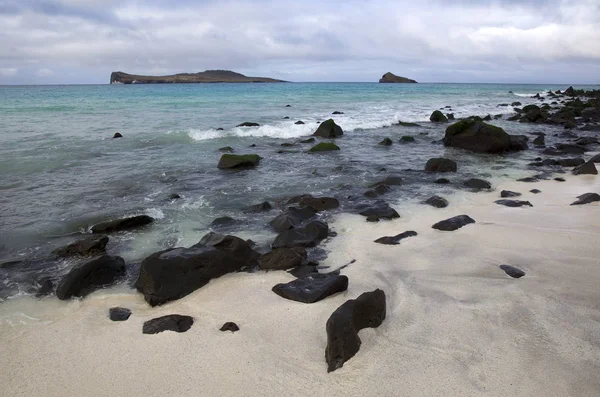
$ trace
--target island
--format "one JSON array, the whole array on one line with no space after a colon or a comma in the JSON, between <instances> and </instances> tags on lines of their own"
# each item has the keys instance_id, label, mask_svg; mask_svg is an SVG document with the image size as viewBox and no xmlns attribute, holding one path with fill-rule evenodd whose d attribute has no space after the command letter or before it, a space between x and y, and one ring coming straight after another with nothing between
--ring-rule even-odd
<instances>
[{"instance_id":1,"label":"island","mask_svg":"<svg viewBox=\"0 0 600 397\"><path fill-rule=\"evenodd\" d=\"M112 72L110 78L110 84L159 84L182 83L279 83L285 81L270 78L258 77L249 77L242 74L227 70L207 70L203 72L193 73L185 73L163 76L149 76L128 74L123 72Z\"/></svg>"},{"instance_id":2,"label":"island","mask_svg":"<svg viewBox=\"0 0 600 397\"><path fill-rule=\"evenodd\" d=\"M389 72L385 73L379 81L379 83L417 83L417 81L408 78L395 75L393 73Z\"/></svg>"}]
</instances>

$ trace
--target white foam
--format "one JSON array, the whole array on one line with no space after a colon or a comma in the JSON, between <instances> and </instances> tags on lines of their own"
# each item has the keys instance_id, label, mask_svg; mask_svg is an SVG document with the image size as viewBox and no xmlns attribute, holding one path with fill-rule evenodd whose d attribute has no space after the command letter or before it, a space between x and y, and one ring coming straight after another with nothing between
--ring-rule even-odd
<instances>
[{"instance_id":1,"label":"white foam","mask_svg":"<svg viewBox=\"0 0 600 397\"><path fill-rule=\"evenodd\" d=\"M162 210L161 210L157 208L150 208L145 210L145 214L155 219L163 219L165 216Z\"/></svg>"}]
</instances>

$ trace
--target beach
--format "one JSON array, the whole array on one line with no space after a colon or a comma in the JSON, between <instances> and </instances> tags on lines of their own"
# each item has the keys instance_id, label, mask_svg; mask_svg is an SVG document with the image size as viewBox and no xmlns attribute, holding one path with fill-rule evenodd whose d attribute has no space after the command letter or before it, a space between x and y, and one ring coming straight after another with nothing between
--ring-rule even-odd
<instances>
[{"instance_id":1,"label":"beach","mask_svg":"<svg viewBox=\"0 0 600 397\"><path fill-rule=\"evenodd\" d=\"M0 304L0 377L4 396L64 395L99 396L295 395L342 396L389 395L432 396L597 396L600 391L600 335L598 324L600 317L599 264L600 202L579 206L569 206L580 194L600 191L600 182L595 175L565 176L566 182L549 180L527 183L494 178L492 191L475 193L462 190L447 196L450 205L442 210L411 201L391 202L403 218L367 224L360 215L337 214L329 226L339 234L322 245L329 255L322 263L332 270L356 260L340 272L350 278L348 290L311 305L283 299L270 290L276 284L294 279L283 271L227 274L179 300L152 309L140 295L124 284L95 292L82 300L59 301L53 297L37 300L28 296L15 298ZM360 330L361 350L334 373L327 373L324 355L326 343L325 323L333 311L347 300L380 287L386 293L387 317L379 328ZM141 335L142 322L168 313L194 316L195 324L185 333L164 332L156 335ZM433 223L462 213L470 216L477 222L450 233L431 229ZM534 207L508 208L494 203L503 188L520 192ZM395 246L376 245L372 240L410 230L419 233ZM108 309L115 306L129 307L133 313L129 320L118 324L107 319ZM498 266L504 264L516 266L527 274L518 280L508 277ZM238 333L219 332L220 325L231 320L240 326ZM534 188L541 190L539 194L527 193Z\"/></svg>"}]
</instances>

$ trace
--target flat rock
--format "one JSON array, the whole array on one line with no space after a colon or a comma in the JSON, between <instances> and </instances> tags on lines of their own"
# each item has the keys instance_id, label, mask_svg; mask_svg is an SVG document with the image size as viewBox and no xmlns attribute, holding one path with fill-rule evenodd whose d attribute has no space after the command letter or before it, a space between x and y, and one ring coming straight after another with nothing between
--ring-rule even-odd
<instances>
[{"instance_id":1,"label":"flat rock","mask_svg":"<svg viewBox=\"0 0 600 397\"><path fill-rule=\"evenodd\" d=\"M312 303L317 302L331 295L347 290L348 286L348 279L346 276L329 273L325 274L314 273L292 281L288 283L275 285L272 289L276 294L284 298L304 303Z\"/></svg>"},{"instance_id":2,"label":"flat rock","mask_svg":"<svg viewBox=\"0 0 600 397\"><path fill-rule=\"evenodd\" d=\"M305 249L300 247L291 248L283 247L275 249L268 253L261 255L258 259L259 269L264 270L285 270L300 266L307 257L307 253Z\"/></svg>"},{"instance_id":3,"label":"flat rock","mask_svg":"<svg viewBox=\"0 0 600 397\"><path fill-rule=\"evenodd\" d=\"M323 152L332 151L337 151L341 149L338 146L333 143L329 142L320 142L308 150L309 153Z\"/></svg>"},{"instance_id":4,"label":"flat rock","mask_svg":"<svg viewBox=\"0 0 600 397\"><path fill-rule=\"evenodd\" d=\"M475 220L466 215L459 215L439 222L433 225L432 228L443 231L453 231L461 228L469 224L475 223Z\"/></svg>"},{"instance_id":5,"label":"flat rock","mask_svg":"<svg viewBox=\"0 0 600 397\"><path fill-rule=\"evenodd\" d=\"M502 198L515 197L521 196L522 194L518 192L510 191L506 190L502 190L500 195L501 195Z\"/></svg>"},{"instance_id":6,"label":"flat rock","mask_svg":"<svg viewBox=\"0 0 600 397\"><path fill-rule=\"evenodd\" d=\"M541 193L541 190L537 189L533 189L529 191L534 194L538 194Z\"/></svg>"},{"instance_id":7,"label":"flat rock","mask_svg":"<svg viewBox=\"0 0 600 397\"><path fill-rule=\"evenodd\" d=\"M425 166L425 171L430 172L457 172L457 165L455 161L449 159L443 158L433 158L428 160Z\"/></svg>"},{"instance_id":8,"label":"flat rock","mask_svg":"<svg viewBox=\"0 0 600 397\"><path fill-rule=\"evenodd\" d=\"M113 283L125 275L125 262L122 257L104 255L74 267L61 280L56 290L56 296L63 301L74 297L83 297L96 290Z\"/></svg>"},{"instance_id":9,"label":"flat rock","mask_svg":"<svg viewBox=\"0 0 600 397\"><path fill-rule=\"evenodd\" d=\"M236 323L232 322L226 322L220 329L220 331L226 332L224 331L230 331L233 333L239 331L240 328L239 327Z\"/></svg>"},{"instance_id":10,"label":"flat rock","mask_svg":"<svg viewBox=\"0 0 600 397\"><path fill-rule=\"evenodd\" d=\"M389 185L398 186L403 184L404 182L403 178L402 178L398 176L392 176L394 175L390 176L389 176L384 179L373 184L368 187L372 188L376 188L377 186L384 185Z\"/></svg>"},{"instance_id":11,"label":"flat rock","mask_svg":"<svg viewBox=\"0 0 600 397\"><path fill-rule=\"evenodd\" d=\"M328 365L328 373L340 368L359 351L362 342L357 333L364 328L376 328L381 325L386 316L386 299L385 294L380 288L373 291L361 294L357 299L348 300L332 313L326 324L327 340L327 344L325 352L326 361Z\"/></svg>"},{"instance_id":12,"label":"flat rock","mask_svg":"<svg viewBox=\"0 0 600 397\"><path fill-rule=\"evenodd\" d=\"M564 158L566 159L561 159L557 160L558 165L562 166L563 167L575 167L581 165L585 163L585 160L582 158Z\"/></svg>"},{"instance_id":13,"label":"flat rock","mask_svg":"<svg viewBox=\"0 0 600 397\"><path fill-rule=\"evenodd\" d=\"M536 177L525 177L523 178L517 179L517 181L522 182L530 183L537 182L540 180Z\"/></svg>"},{"instance_id":14,"label":"flat rock","mask_svg":"<svg viewBox=\"0 0 600 397\"><path fill-rule=\"evenodd\" d=\"M105 252L105 248L109 240L108 236L92 236L81 239L64 247L55 249L52 253L57 256L61 257L82 256L90 256L100 254Z\"/></svg>"},{"instance_id":15,"label":"flat rock","mask_svg":"<svg viewBox=\"0 0 600 397\"><path fill-rule=\"evenodd\" d=\"M401 240L410 237L417 236L417 232L413 231L407 231L402 233L395 236L389 236L381 237L373 242L385 245L399 245Z\"/></svg>"},{"instance_id":16,"label":"flat rock","mask_svg":"<svg viewBox=\"0 0 600 397\"><path fill-rule=\"evenodd\" d=\"M192 317L184 315L173 314L160 317L147 321L143 325L143 334L156 334L165 331L172 331L180 333L188 331L194 323L194 319Z\"/></svg>"},{"instance_id":17,"label":"flat rock","mask_svg":"<svg viewBox=\"0 0 600 397\"><path fill-rule=\"evenodd\" d=\"M533 206L529 201L511 200L499 200L495 201L496 204L503 205L509 207L517 207L528 206L533 207Z\"/></svg>"},{"instance_id":18,"label":"flat rock","mask_svg":"<svg viewBox=\"0 0 600 397\"><path fill-rule=\"evenodd\" d=\"M236 154L223 154L221 157L217 166L220 169L229 169L248 168L252 168L258 166L262 157L256 154L234 155Z\"/></svg>"},{"instance_id":19,"label":"flat rock","mask_svg":"<svg viewBox=\"0 0 600 397\"><path fill-rule=\"evenodd\" d=\"M272 245L273 249L285 247L291 248L296 247L313 247L319 244L324 239L328 237L329 231L328 225L326 223L319 221L312 221L302 228L297 228L285 231L278 235Z\"/></svg>"},{"instance_id":20,"label":"flat rock","mask_svg":"<svg viewBox=\"0 0 600 397\"><path fill-rule=\"evenodd\" d=\"M104 222L94 225L91 229L92 233L108 233L127 230L147 225L153 222L155 220L153 218L147 215L140 215L136 216L130 217Z\"/></svg>"},{"instance_id":21,"label":"flat rock","mask_svg":"<svg viewBox=\"0 0 600 397\"><path fill-rule=\"evenodd\" d=\"M449 204L447 200L439 196L433 196L423 202L425 203L432 206L438 208L444 208L448 206Z\"/></svg>"},{"instance_id":22,"label":"flat rock","mask_svg":"<svg viewBox=\"0 0 600 397\"><path fill-rule=\"evenodd\" d=\"M578 200L572 203L571 205L579 205L588 204L594 202L600 201L600 195L596 193L585 193L585 194L578 196Z\"/></svg>"},{"instance_id":23,"label":"flat rock","mask_svg":"<svg viewBox=\"0 0 600 397\"><path fill-rule=\"evenodd\" d=\"M435 180L434 183L439 184L449 184L452 182L446 178L439 178Z\"/></svg>"},{"instance_id":24,"label":"flat rock","mask_svg":"<svg viewBox=\"0 0 600 397\"><path fill-rule=\"evenodd\" d=\"M261 125L259 123L251 122L244 122L240 124L235 127L257 127Z\"/></svg>"},{"instance_id":25,"label":"flat rock","mask_svg":"<svg viewBox=\"0 0 600 397\"><path fill-rule=\"evenodd\" d=\"M526 275L526 273L519 269L515 267L508 265L500 265L499 267L508 275L513 278L520 278Z\"/></svg>"},{"instance_id":26,"label":"flat rock","mask_svg":"<svg viewBox=\"0 0 600 397\"><path fill-rule=\"evenodd\" d=\"M109 316L110 320L115 321L126 321L130 317L132 313L130 309L119 307L114 307L109 309Z\"/></svg>"}]
</instances>

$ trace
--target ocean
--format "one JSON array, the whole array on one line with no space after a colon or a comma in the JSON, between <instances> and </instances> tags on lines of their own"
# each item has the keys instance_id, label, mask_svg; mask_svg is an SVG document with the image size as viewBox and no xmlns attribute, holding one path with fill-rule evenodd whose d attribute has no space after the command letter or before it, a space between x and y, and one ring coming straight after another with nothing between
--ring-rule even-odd
<instances>
[{"instance_id":1,"label":"ocean","mask_svg":"<svg viewBox=\"0 0 600 397\"><path fill-rule=\"evenodd\" d=\"M506 121L513 107L497 105L520 101L523 105L542 102L532 96L550 90L565 90L564 85L312 83L271 84L98 85L82 86L0 86L0 264L0 300L31 293L31 284L42 277L57 279L75 264L70 260L47 260L49 252L86 234L94 223L144 213L156 219L150 227L111 235L107 252L126 258L129 282L135 279L140 261L153 252L175 246L190 246L215 227L210 224L217 217L230 216L237 221L223 231L256 241L259 247L267 247L276 235L268 223L278 211L248 214L244 208L262 202L281 203L284 198L301 194L338 197L342 203L339 209L323 216L325 220L341 212L353 212L353 198L360 197L369 185L389 175L400 175L406 182L383 197L402 214L403 203L421 200L431 195L452 192L459 184L439 185L432 183L438 176L422 172L428 158L443 156L460 160L459 171L451 179L478 177L494 180L532 174L525 166L536 154L526 151L493 158L445 147L439 142L447 125L428 122L431 112L440 108L458 118L468 116L503 115L493 122L511 134L546 133L549 145L562 128L548 125L529 125ZM315 132L319 122L333 117L345 132L336 142L342 150L334 153L306 154L311 145L297 142ZM237 154L255 153L264 158L257 168L235 172L217 169L221 147L231 146ZM416 142L403 144L398 139L406 134L414 137ZM395 143L387 148L377 143L387 136ZM260 127L235 127L242 122L258 122ZM420 123L420 127L402 127L397 121ZM311 253L316 260L328 254L318 249ZM124 138L111 138L119 131Z\"/></svg>"}]
</instances>

